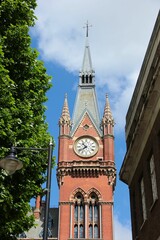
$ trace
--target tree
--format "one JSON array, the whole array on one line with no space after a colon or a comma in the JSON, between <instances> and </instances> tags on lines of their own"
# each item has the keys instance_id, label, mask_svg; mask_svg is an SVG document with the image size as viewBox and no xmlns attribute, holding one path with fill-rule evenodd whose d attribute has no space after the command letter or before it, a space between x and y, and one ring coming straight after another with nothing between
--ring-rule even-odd
<instances>
[{"instance_id":1,"label":"tree","mask_svg":"<svg viewBox=\"0 0 160 240\"><path fill-rule=\"evenodd\" d=\"M51 87L50 78L47 74L43 62L37 59L39 53L30 47L31 43L31 39L29 35L29 28L34 26L36 17L34 16L34 12L36 5L36 0L1 0L0 3L0 94L0 158L7 156L10 143L20 147L32 147L45 148L48 146L50 135L47 131L48 126L45 120L45 108L44 103L47 99L46 94L47 90ZM47 151L39 152L24 151L18 152L18 157L24 164L24 168L11 176L7 176L4 170L0 169L0 240L13 239L18 234L28 230L34 223L34 217L27 214L30 209L29 203L30 199L42 193L42 184L45 180L45 173L47 166Z\"/></svg>"}]
</instances>

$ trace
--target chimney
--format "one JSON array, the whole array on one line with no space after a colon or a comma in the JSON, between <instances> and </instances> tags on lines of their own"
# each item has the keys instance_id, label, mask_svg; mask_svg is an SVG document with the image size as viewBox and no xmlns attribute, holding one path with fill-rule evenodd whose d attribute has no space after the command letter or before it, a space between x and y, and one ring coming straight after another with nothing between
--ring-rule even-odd
<instances>
[{"instance_id":1,"label":"chimney","mask_svg":"<svg viewBox=\"0 0 160 240\"><path fill-rule=\"evenodd\" d=\"M41 196L37 196L36 200L36 204L34 212L34 215L35 219L39 219L40 217L40 210L41 200Z\"/></svg>"}]
</instances>

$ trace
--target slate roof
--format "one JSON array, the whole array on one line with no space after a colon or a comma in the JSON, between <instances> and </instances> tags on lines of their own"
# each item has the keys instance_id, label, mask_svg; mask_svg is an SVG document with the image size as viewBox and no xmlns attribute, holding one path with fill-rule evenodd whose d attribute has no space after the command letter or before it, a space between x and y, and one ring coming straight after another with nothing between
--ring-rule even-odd
<instances>
[{"instance_id":1,"label":"slate roof","mask_svg":"<svg viewBox=\"0 0 160 240\"><path fill-rule=\"evenodd\" d=\"M100 126L100 118L97 100L95 88L94 77L94 71L92 67L92 64L90 51L88 39L88 34L86 37L86 41L85 45L84 54L81 71L80 72L80 77L78 90L74 108L72 120L73 125L72 128L71 135L73 135L77 128L79 124L80 119L84 112L87 112L90 118L94 120L93 123L94 124L96 129L98 129L100 135L102 135L101 129ZM89 76L91 75L92 80L91 84L90 82L82 82L82 76L86 77L87 75Z\"/></svg>"}]
</instances>

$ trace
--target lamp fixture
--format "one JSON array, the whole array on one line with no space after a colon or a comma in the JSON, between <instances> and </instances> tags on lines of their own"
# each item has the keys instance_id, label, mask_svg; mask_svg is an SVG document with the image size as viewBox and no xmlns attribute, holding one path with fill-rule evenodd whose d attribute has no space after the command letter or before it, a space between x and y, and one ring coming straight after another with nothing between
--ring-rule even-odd
<instances>
[{"instance_id":1,"label":"lamp fixture","mask_svg":"<svg viewBox=\"0 0 160 240\"><path fill-rule=\"evenodd\" d=\"M15 171L19 170L23 167L23 163L19 160L17 159L16 154L16 148L12 146L10 149L10 151L9 155L1 160L0 161L0 167L4 169L5 169L5 170L8 174L9 175L13 175L11 174L15 173Z\"/></svg>"}]
</instances>

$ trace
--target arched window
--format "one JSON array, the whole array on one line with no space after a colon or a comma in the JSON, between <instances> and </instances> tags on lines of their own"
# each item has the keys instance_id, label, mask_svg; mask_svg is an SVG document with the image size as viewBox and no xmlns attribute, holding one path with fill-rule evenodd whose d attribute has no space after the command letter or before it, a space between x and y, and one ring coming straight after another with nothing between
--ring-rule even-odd
<instances>
[{"instance_id":1,"label":"arched window","mask_svg":"<svg viewBox=\"0 0 160 240\"><path fill-rule=\"evenodd\" d=\"M82 193L77 193L75 197L74 214L74 238L84 238L84 225L85 227L84 220L85 219L84 212L84 200L82 195L80 194Z\"/></svg>"},{"instance_id":2,"label":"arched window","mask_svg":"<svg viewBox=\"0 0 160 240\"><path fill-rule=\"evenodd\" d=\"M88 83L88 75L86 75L86 83Z\"/></svg>"},{"instance_id":3,"label":"arched window","mask_svg":"<svg viewBox=\"0 0 160 240\"><path fill-rule=\"evenodd\" d=\"M82 75L82 83L84 83L84 75Z\"/></svg>"},{"instance_id":4,"label":"arched window","mask_svg":"<svg viewBox=\"0 0 160 240\"><path fill-rule=\"evenodd\" d=\"M74 238L78 238L78 226L77 223L74 227Z\"/></svg>"},{"instance_id":5,"label":"arched window","mask_svg":"<svg viewBox=\"0 0 160 240\"><path fill-rule=\"evenodd\" d=\"M96 223L94 226L94 238L98 238L99 237L98 230L98 225Z\"/></svg>"},{"instance_id":6,"label":"arched window","mask_svg":"<svg viewBox=\"0 0 160 240\"><path fill-rule=\"evenodd\" d=\"M84 236L84 231L82 223L80 226L80 236L78 237L83 238Z\"/></svg>"},{"instance_id":7,"label":"arched window","mask_svg":"<svg viewBox=\"0 0 160 240\"><path fill-rule=\"evenodd\" d=\"M91 193L89 199L89 237L94 239L95 238L99 238L99 211L98 198L95 193Z\"/></svg>"},{"instance_id":8,"label":"arched window","mask_svg":"<svg viewBox=\"0 0 160 240\"><path fill-rule=\"evenodd\" d=\"M89 226L89 238L93 238L93 228L91 224Z\"/></svg>"},{"instance_id":9,"label":"arched window","mask_svg":"<svg viewBox=\"0 0 160 240\"><path fill-rule=\"evenodd\" d=\"M92 75L90 75L89 78L89 83L92 83Z\"/></svg>"}]
</instances>

